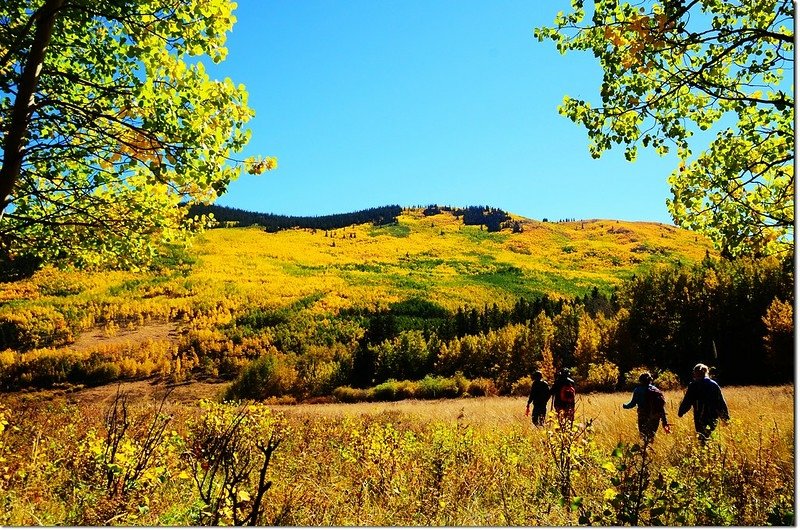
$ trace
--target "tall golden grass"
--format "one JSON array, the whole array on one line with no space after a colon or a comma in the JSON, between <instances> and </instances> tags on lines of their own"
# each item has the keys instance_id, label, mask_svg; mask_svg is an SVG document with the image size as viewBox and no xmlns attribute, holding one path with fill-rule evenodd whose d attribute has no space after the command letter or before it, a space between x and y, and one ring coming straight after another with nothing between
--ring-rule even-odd
<instances>
[{"instance_id":1,"label":"tall golden grass","mask_svg":"<svg viewBox=\"0 0 800 530\"><path fill-rule=\"evenodd\" d=\"M485 525L619 525L632 496L630 486L638 480L637 453L629 450L639 441L634 412L620 408L631 396L620 393L579 396L574 439L568 449L572 473L569 494L564 497L556 457L566 438L553 423L538 429L524 415L525 398L469 398L440 401L282 406L251 405L252 427L242 433L254 447L276 433L282 440L267 471L272 487L266 492L262 525ZM148 396L132 400L129 430L124 434L120 459L108 464L104 418L114 395L110 392L20 394L0 396L0 501L5 508L0 514L2 525L195 525L213 508L200 503L190 465L199 453L196 444L199 419L221 427L238 407L232 404L209 407L181 400L169 402L163 411L172 418L151 460L132 478L125 494L114 493L106 486L135 464L148 421L155 416L150 402L158 392L151 388ZM786 386L724 388L732 418L705 447L694 438L691 416L678 419L674 414L682 392L667 392L672 434L658 433L648 457L639 524L738 525L791 524L794 494L794 388ZM248 508L254 490L235 496ZM592 420L589 432L580 430Z\"/></svg>"},{"instance_id":2,"label":"tall golden grass","mask_svg":"<svg viewBox=\"0 0 800 530\"><path fill-rule=\"evenodd\" d=\"M458 421L486 430L514 428L528 428L532 422L524 414L527 397L485 397L435 400L410 400L391 402L349 404L333 403L289 405L271 405L273 409L292 417L325 417L335 419L358 416L387 414L403 416L420 423ZM731 421L719 428L719 432L723 437L750 434L756 429L765 432L776 429L792 438L794 431L793 386L764 387L745 386L725 388L724 395L731 411ZM576 422L592 421L598 439L607 444L638 440L636 411L623 409L622 404L630 401L631 393L580 393L576 398ZM695 436L691 411L681 418L677 418L678 407L684 395L684 390L665 391L668 419L672 427L672 434L658 433L655 447L657 451L671 451L676 446Z\"/></svg>"}]
</instances>

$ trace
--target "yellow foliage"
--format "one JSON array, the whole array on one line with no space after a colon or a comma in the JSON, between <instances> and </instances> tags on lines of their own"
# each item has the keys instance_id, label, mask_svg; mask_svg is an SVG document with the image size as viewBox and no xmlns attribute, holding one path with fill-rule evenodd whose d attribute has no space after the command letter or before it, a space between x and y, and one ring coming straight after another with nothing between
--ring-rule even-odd
<instances>
[{"instance_id":1,"label":"yellow foliage","mask_svg":"<svg viewBox=\"0 0 800 530\"><path fill-rule=\"evenodd\" d=\"M86 360L92 354L118 369L121 377L144 377L158 373L178 379L199 365L199 359L220 359L224 353L228 371L234 371L273 346L267 337L231 339L218 329L252 310L278 310L304 301L302 306L315 315L335 314L350 307L386 308L392 303L415 297L430 301L452 311L462 307L497 306L508 309L520 298L547 294L554 298L582 293L595 286L607 291L634 272L657 263L672 263L676 257L685 262L700 261L711 248L710 242L684 230L662 224L599 220L550 223L511 216L523 230L514 234L509 228L492 234L476 226L466 226L450 212L425 217L420 209L405 210L395 225L376 227L368 224L327 231L298 229L269 233L259 228L212 229L195 238L192 250L196 260L193 266L157 271L84 273L46 267L24 281L0 284L0 299L17 302L0 306L0 325L6 341L15 336L20 351L34 349L16 359L11 351L2 353L0 364L9 365L44 355ZM516 377L506 367L522 361L529 370L534 361L551 379L553 366L547 337L520 337L524 344L515 346L518 329L493 332L488 337L463 339L443 349L440 365L467 358L481 365L490 347L503 361L493 376L510 387ZM181 358L173 337L126 344L126 332L147 323L179 322ZM581 325L578 357L587 363L598 361L600 348L591 321ZM72 343L76 332L95 331L104 328L106 338L79 351L41 350L46 346Z\"/></svg>"},{"instance_id":2,"label":"yellow foliage","mask_svg":"<svg viewBox=\"0 0 800 530\"><path fill-rule=\"evenodd\" d=\"M397 226L377 227L368 224L330 231L299 229L268 233L258 228L217 229L206 232L193 243L198 261L187 274L165 277L171 271L86 273L45 268L28 280L0 285L0 300L40 300L62 314L70 314L70 324L80 332L103 324L112 332L115 326L181 318L193 329L205 329L229 323L235 314L252 307L285 307L305 297L316 296L313 311L335 313L350 306L384 307L389 303L418 295L454 311L458 306L492 304L508 307L526 292L546 293L553 297L571 295L593 286L612 287L645 263L669 262L672 255L689 262L699 261L711 246L708 241L675 227L653 223L593 220L558 223L546 223L515 217L524 230L520 233L502 232L488 233L475 226L465 226L448 211L425 218L419 210L407 210L399 217ZM8 307L0 309L0 318L10 318ZM15 308L13 319L22 314Z\"/></svg>"},{"instance_id":3,"label":"yellow foliage","mask_svg":"<svg viewBox=\"0 0 800 530\"><path fill-rule=\"evenodd\" d=\"M209 449L238 421L236 456L246 463L274 433L281 440L266 471L272 485L265 495L265 521L274 521L289 512L293 524L307 526L506 526L577 526L581 513L564 505L553 486L559 478L558 427L535 428L524 415L525 392L521 397L404 401L391 403L274 405L170 402L165 411L169 424L154 444L145 444L149 426L157 416L150 396L131 394L130 426L123 431L115 450L110 451L102 404L84 399L78 393L68 396L7 394L0 397L0 489L13 501L0 514L0 522L6 526L59 525L83 526L116 517L127 525L198 525L200 500L195 480L211 469L220 453ZM714 524L708 503L731 507L727 522L761 527L772 519L777 506L792 511L794 494L794 387L778 387L733 387L723 389L734 419L718 427L716 436L703 447L695 440L692 417L676 418L676 410L685 390L666 391L667 413L673 427L670 435L659 433L648 451L650 476L667 480L671 491L665 525ZM609 507L629 483L632 468L613 454L621 442L629 446L639 441L635 414L620 407L631 395L627 393L577 395L575 443L569 448L573 492L588 506ZM232 510L255 498L255 483L247 480L232 491L227 507ZM659 480L646 484L645 495L659 494ZM655 516L660 505L644 505L642 514ZM141 458L145 447L154 450L149 458ZM748 480L740 471L754 474L759 481ZM596 524L613 525L618 520L609 518ZM115 488L124 488L124 495L112 495Z\"/></svg>"},{"instance_id":4,"label":"yellow foliage","mask_svg":"<svg viewBox=\"0 0 800 530\"><path fill-rule=\"evenodd\" d=\"M770 305L765 316L762 319L769 333L790 333L794 330L793 317L793 307L791 303L785 302L775 298Z\"/></svg>"}]
</instances>

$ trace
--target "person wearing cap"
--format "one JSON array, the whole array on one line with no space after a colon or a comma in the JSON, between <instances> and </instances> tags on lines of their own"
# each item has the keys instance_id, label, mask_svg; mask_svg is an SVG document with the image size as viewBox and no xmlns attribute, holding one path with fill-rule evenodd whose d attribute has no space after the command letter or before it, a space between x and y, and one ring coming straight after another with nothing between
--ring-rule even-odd
<instances>
[{"instance_id":1,"label":"person wearing cap","mask_svg":"<svg viewBox=\"0 0 800 530\"><path fill-rule=\"evenodd\" d=\"M571 423L574 419L575 403L575 383L571 376L570 369L563 368L556 379L551 390L553 408L560 419L568 419Z\"/></svg>"},{"instance_id":2,"label":"person wearing cap","mask_svg":"<svg viewBox=\"0 0 800 530\"><path fill-rule=\"evenodd\" d=\"M715 429L720 418L726 421L730 418L727 404L717 383L708 377L708 368L705 364L699 363L693 368L693 380L689 385L685 395L679 406L678 417L682 417L691 407L693 411L695 428L701 442L705 443Z\"/></svg>"},{"instance_id":3,"label":"person wearing cap","mask_svg":"<svg viewBox=\"0 0 800 530\"><path fill-rule=\"evenodd\" d=\"M526 416L529 415L531 403L533 403L533 413L531 417L532 423L538 426L544 424L548 402L550 398L550 388L547 382L543 380L543 375L541 371L537 370L533 374L533 381L525 412Z\"/></svg>"},{"instance_id":4,"label":"person wearing cap","mask_svg":"<svg viewBox=\"0 0 800 530\"><path fill-rule=\"evenodd\" d=\"M653 383L652 375L648 372L643 372L639 378L639 383L634 389L630 402L622 405L623 409L631 409L637 406L637 420L639 432L645 442L652 442L659 427L659 422L663 425L665 432L670 433L670 427L667 420L664 395Z\"/></svg>"}]
</instances>

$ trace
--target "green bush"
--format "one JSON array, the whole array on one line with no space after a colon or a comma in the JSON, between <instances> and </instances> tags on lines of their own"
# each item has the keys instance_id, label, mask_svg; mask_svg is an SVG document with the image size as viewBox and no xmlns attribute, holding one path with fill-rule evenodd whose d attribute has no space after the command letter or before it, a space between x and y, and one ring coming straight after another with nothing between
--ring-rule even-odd
<instances>
[{"instance_id":1,"label":"green bush","mask_svg":"<svg viewBox=\"0 0 800 530\"><path fill-rule=\"evenodd\" d=\"M297 372L284 355L274 353L269 353L247 364L239 376L228 389L225 395L226 400L254 399L260 400L273 396L280 396L291 393L295 390L294 386L297 379Z\"/></svg>"},{"instance_id":2,"label":"green bush","mask_svg":"<svg viewBox=\"0 0 800 530\"><path fill-rule=\"evenodd\" d=\"M419 379L431 370L433 357L429 351L423 332L416 330L402 332L392 340L385 340L375 348L376 362L376 377L380 380L387 380L391 378L402 379Z\"/></svg>"},{"instance_id":3,"label":"green bush","mask_svg":"<svg viewBox=\"0 0 800 530\"><path fill-rule=\"evenodd\" d=\"M429 375L419 381L412 381L406 380L398 381L391 379L374 387L367 389L355 389L348 386L337 387L333 392L334 397L340 402L351 403L367 401L396 401L404 399L428 399L455 398L463 395L482 396L495 396L499 394L493 380L482 378L471 381L459 373L450 378Z\"/></svg>"},{"instance_id":4,"label":"green bush","mask_svg":"<svg viewBox=\"0 0 800 530\"><path fill-rule=\"evenodd\" d=\"M391 379L370 389L368 394L371 400L380 401L395 401L401 399L398 395L397 391L398 383L393 379Z\"/></svg>"},{"instance_id":5,"label":"green bush","mask_svg":"<svg viewBox=\"0 0 800 530\"><path fill-rule=\"evenodd\" d=\"M418 390L417 397L420 399L431 399L459 397L459 388L454 379L429 375L418 382Z\"/></svg>"},{"instance_id":6,"label":"green bush","mask_svg":"<svg viewBox=\"0 0 800 530\"><path fill-rule=\"evenodd\" d=\"M329 395L335 387L343 382L340 372L341 368L340 364L334 361L318 363L313 372L306 372L298 381L298 388L301 394L307 396L316 396Z\"/></svg>"},{"instance_id":7,"label":"green bush","mask_svg":"<svg viewBox=\"0 0 800 530\"><path fill-rule=\"evenodd\" d=\"M398 400L407 399L413 399L417 397L419 393L419 383L412 381L404 380L396 383L396 397Z\"/></svg>"},{"instance_id":8,"label":"green bush","mask_svg":"<svg viewBox=\"0 0 800 530\"><path fill-rule=\"evenodd\" d=\"M87 386L97 386L118 380L120 376L121 371L119 366L112 362L105 361L89 368L83 381Z\"/></svg>"}]
</instances>

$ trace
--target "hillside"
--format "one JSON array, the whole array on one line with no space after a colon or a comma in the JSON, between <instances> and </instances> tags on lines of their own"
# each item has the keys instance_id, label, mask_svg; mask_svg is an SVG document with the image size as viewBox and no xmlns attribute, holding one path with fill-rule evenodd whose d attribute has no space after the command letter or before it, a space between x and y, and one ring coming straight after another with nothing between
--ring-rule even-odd
<instances>
[{"instance_id":1,"label":"hillside","mask_svg":"<svg viewBox=\"0 0 800 530\"><path fill-rule=\"evenodd\" d=\"M521 234L506 230L490 233L477 226L465 226L449 212L424 217L421 210L405 210L396 225L377 227L368 224L333 231L289 230L269 234L258 228L208 230L197 243L198 262L189 277L200 285L233 290L249 297L257 294L288 303L306 296L319 297L319 304L326 309L391 302L416 297L430 300L452 310L461 305L491 304L508 305L520 297L584 295L595 286L607 293L619 282L658 263L698 262L711 247L709 242L689 232L663 224L599 220L546 223L513 216L523 226Z\"/></svg>"},{"instance_id":2,"label":"hillside","mask_svg":"<svg viewBox=\"0 0 800 530\"><path fill-rule=\"evenodd\" d=\"M725 351L729 372L747 383L756 375L746 364L753 352L765 350L763 318L771 307L772 344L784 351L783 316L791 298L791 271L778 261L729 263L713 259L709 242L687 231L660 224L601 220L544 223L512 215L500 231L489 232L484 225L466 225L451 212L419 208L402 210L393 224L359 224L336 230L292 229L269 232L260 227L211 229L196 237L192 248L163 257L157 270L88 272L44 268L25 280L0 284L0 390L68 384L93 384L158 375L176 381L200 377L234 379L247 367L275 374L271 383L241 383L240 390L258 389L269 395L320 396L347 384L362 387L393 379L419 380L428 374L486 379L505 393L537 363L546 366L577 366L592 385L615 389L620 373L646 364L680 372L702 352ZM783 352L772 363L782 374ZM622 297L615 297L615 288L624 286ZM766 378L767 365L756 376Z\"/></svg>"},{"instance_id":3,"label":"hillside","mask_svg":"<svg viewBox=\"0 0 800 530\"><path fill-rule=\"evenodd\" d=\"M257 227L212 229L199 236L189 253L172 258L157 272L65 272L46 267L27 280L0 284L0 315L21 312L48 313L50 308L65 316L73 330L91 329L98 322L110 327L155 319L172 319L180 315L200 313L214 307L229 310L288 307L299 302L320 312L335 312L343 308L385 306L392 302L416 298L431 301L447 309L496 303L506 308L522 297L569 297L586 295L594 287L607 294L621 281L661 263L695 263L712 250L710 242L698 235L672 226L655 223L596 220L552 223L511 216L523 228L520 234L507 229L491 233L478 226L466 226L449 212L426 216L421 209L405 209L395 224L378 227L368 223L337 230L290 229L271 234Z\"/></svg>"}]
</instances>

